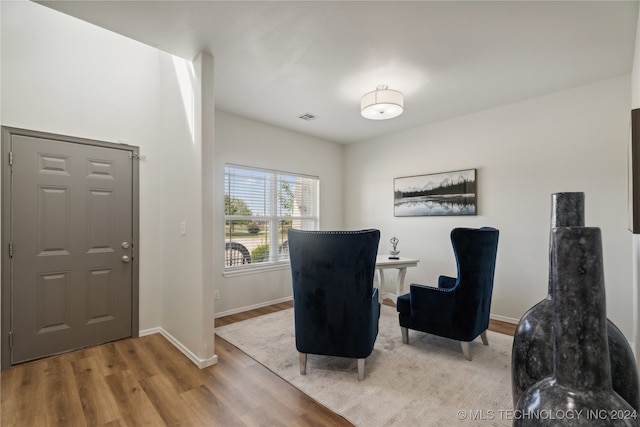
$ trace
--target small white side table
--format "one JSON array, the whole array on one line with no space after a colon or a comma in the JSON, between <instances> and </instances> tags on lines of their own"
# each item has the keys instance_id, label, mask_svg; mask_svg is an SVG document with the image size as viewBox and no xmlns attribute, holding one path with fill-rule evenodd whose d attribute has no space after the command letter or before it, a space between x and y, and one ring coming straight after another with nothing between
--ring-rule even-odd
<instances>
[{"instance_id":1,"label":"small white side table","mask_svg":"<svg viewBox=\"0 0 640 427\"><path fill-rule=\"evenodd\" d=\"M407 267L416 267L419 261L420 260L408 258L390 259L388 255L378 255L376 261L376 266L379 276L379 284L380 300L382 301L385 296L390 296L395 303L398 296L402 295L404 292L403 286ZM387 269L398 269L396 280L396 293L394 294L390 292L385 292L385 285L384 270Z\"/></svg>"}]
</instances>

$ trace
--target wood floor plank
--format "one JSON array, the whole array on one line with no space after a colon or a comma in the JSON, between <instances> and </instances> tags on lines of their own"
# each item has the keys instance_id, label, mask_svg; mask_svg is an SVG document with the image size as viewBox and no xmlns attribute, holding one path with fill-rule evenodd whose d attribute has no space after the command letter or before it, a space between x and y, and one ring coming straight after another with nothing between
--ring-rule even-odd
<instances>
[{"instance_id":1,"label":"wood floor plank","mask_svg":"<svg viewBox=\"0 0 640 427\"><path fill-rule=\"evenodd\" d=\"M179 395L175 394L171 383L164 374L159 374L140 380L140 383L150 401L166 425L170 426L179 425L197 425L193 419L193 414L187 410Z\"/></svg>"},{"instance_id":2,"label":"wood floor plank","mask_svg":"<svg viewBox=\"0 0 640 427\"><path fill-rule=\"evenodd\" d=\"M70 362L75 379L80 400L86 422L89 426L98 426L107 425L117 421L120 417L118 406L95 358L90 356L80 359L73 360Z\"/></svg>"},{"instance_id":3,"label":"wood floor plank","mask_svg":"<svg viewBox=\"0 0 640 427\"><path fill-rule=\"evenodd\" d=\"M247 311L233 314L227 316L219 317L215 319L215 326L218 327L223 326L240 321L245 320L262 315L267 314L289 308L293 307L293 301L287 301L279 303Z\"/></svg>"},{"instance_id":4,"label":"wood floor plank","mask_svg":"<svg viewBox=\"0 0 640 427\"><path fill-rule=\"evenodd\" d=\"M220 401L210 389L204 384L199 387L182 393L182 397L185 402L198 417L199 419L203 421L203 425L216 425L228 427L243 427L247 425L228 407L226 403Z\"/></svg>"},{"instance_id":5,"label":"wood floor plank","mask_svg":"<svg viewBox=\"0 0 640 427\"><path fill-rule=\"evenodd\" d=\"M490 319L489 330L500 333L513 336L515 333L518 324L492 319Z\"/></svg>"},{"instance_id":6,"label":"wood floor plank","mask_svg":"<svg viewBox=\"0 0 640 427\"><path fill-rule=\"evenodd\" d=\"M264 408L256 408L246 412L241 416L246 425L250 427L260 427L264 426L275 427L281 427L286 426L285 422L278 414L274 414L269 410L265 411Z\"/></svg>"},{"instance_id":7,"label":"wood floor plank","mask_svg":"<svg viewBox=\"0 0 640 427\"><path fill-rule=\"evenodd\" d=\"M78 427L86 426L83 410L76 382L69 361L74 358L70 354L58 357L54 357L45 361L44 381L46 409L49 425L61 426Z\"/></svg>"},{"instance_id":8,"label":"wood floor plank","mask_svg":"<svg viewBox=\"0 0 640 427\"><path fill-rule=\"evenodd\" d=\"M44 380L43 382L45 363L38 363L27 369L13 369L3 372L0 383L0 405L2 409L0 417L0 426L18 426L22 425L35 426L46 426L48 423L46 407Z\"/></svg>"},{"instance_id":9,"label":"wood floor plank","mask_svg":"<svg viewBox=\"0 0 640 427\"><path fill-rule=\"evenodd\" d=\"M136 339L126 339L116 342L118 343L116 349L121 358L131 372L135 373L138 380L150 377L159 374L160 370L156 364L157 355L150 356L140 345L140 340L144 339L144 337Z\"/></svg>"},{"instance_id":10,"label":"wood floor plank","mask_svg":"<svg viewBox=\"0 0 640 427\"><path fill-rule=\"evenodd\" d=\"M128 370L118 372L108 375L105 379L118 405L121 420L123 425L132 427L145 426L163 426L164 422L148 398L133 372Z\"/></svg>"},{"instance_id":11,"label":"wood floor plank","mask_svg":"<svg viewBox=\"0 0 640 427\"><path fill-rule=\"evenodd\" d=\"M305 423L305 419L317 419L320 425L351 426L343 417L334 413L311 398L272 372L220 337L216 336L216 351L220 358L220 373L230 372L230 383L222 382L217 374L216 370L211 370L215 380L215 387L213 391L223 391L223 400L229 397L242 399L246 388L253 388L259 383L262 396L255 402L250 402L251 406L239 405L248 410L238 413L247 424L251 424L251 417L260 410L255 405L273 405L277 407L281 414L279 420L287 424L297 425ZM226 390L222 389L225 383L232 389ZM274 398L280 401L276 405L273 401ZM232 368L228 367L227 363L235 366ZM240 392L240 396L233 395Z\"/></svg>"},{"instance_id":12,"label":"wood floor plank","mask_svg":"<svg viewBox=\"0 0 640 427\"><path fill-rule=\"evenodd\" d=\"M93 348L94 352L94 357L99 361L99 365L103 376L107 376L112 374L118 372L128 369L128 366L120 354L117 349L117 342L112 342L99 346Z\"/></svg>"},{"instance_id":13,"label":"wood floor plank","mask_svg":"<svg viewBox=\"0 0 640 427\"><path fill-rule=\"evenodd\" d=\"M155 363L159 369L172 384L177 393L181 393L198 387L202 382L202 373L198 370L192 370L193 363L187 358L174 346L165 339L159 334L154 334L140 339L141 346L148 354L153 355L163 354L162 358L155 358Z\"/></svg>"},{"instance_id":14,"label":"wood floor plank","mask_svg":"<svg viewBox=\"0 0 640 427\"><path fill-rule=\"evenodd\" d=\"M219 357L218 369L209 369L210 379L207 385L217 398L231 408L231 409L236 416L241 417L248 411L255 409L259 405L262 398L254 389L251 384L251 378L247 375L247 371L243 369L238 369L229 363L221 362Z\"/></svg>"}]
</instances>

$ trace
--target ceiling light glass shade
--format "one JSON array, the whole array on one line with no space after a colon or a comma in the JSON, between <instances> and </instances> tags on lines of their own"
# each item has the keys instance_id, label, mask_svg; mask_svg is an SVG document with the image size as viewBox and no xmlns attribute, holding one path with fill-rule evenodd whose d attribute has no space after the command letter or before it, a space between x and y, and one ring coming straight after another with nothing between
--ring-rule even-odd
<instances>
[{"instance_id":1,"label":"ceiling light glass shade","mask_svg":"<svg viewBox=\"0 0 640 427\"><path fill-rule=\"evenodd\" d=\"M399 116L403 111L403 95L401 92L389 89L385 86L379 86L377 90L368 93L363 96L361 100L361 113L364 118L375 120L381 120L390 119Z\"/></svg>"}]
</instances>

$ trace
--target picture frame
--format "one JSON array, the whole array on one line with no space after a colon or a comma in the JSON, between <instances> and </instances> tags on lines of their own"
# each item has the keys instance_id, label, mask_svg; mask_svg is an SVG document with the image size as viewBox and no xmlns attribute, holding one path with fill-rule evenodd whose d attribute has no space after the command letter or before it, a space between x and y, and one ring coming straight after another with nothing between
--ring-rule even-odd
<instances>
[{"instance_id":1,"label":"picture frame","mask_svg":"<svg viewBox=\"0 0 640 427\"><path fill-rule=\"evenodd\" d=\"M461 170L395 178L394 183L394 217L431 216L472 216L477 214L476 179L476 169Z\"/></svg>"}]
</instances>

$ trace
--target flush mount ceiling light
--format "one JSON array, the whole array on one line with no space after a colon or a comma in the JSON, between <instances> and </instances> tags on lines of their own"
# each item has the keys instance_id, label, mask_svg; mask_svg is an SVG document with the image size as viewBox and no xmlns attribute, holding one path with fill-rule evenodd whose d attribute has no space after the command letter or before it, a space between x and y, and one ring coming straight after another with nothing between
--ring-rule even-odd
<instances>
[{"instance_id":1,"label":"flush mount ceiling light","mask_svg":"<svg viewBox=\"0 0 640 427\"><path fill-rule=\"evenodd\" d=\"M403 94L399 91L388 89L387 85L379 85L376 90L365 94L361 100L361 113L363 117L373 120L382 120L394 118L403 113Z\"/></svg>"}]
</instances>

